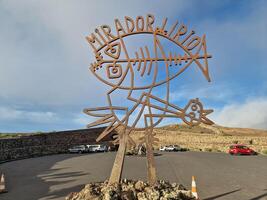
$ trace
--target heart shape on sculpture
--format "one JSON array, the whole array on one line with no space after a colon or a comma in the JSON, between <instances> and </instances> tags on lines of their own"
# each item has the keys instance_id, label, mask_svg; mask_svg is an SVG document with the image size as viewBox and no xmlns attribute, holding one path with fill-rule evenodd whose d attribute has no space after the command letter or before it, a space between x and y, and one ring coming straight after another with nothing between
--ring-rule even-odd
<instances>
[{"instance_id":1,"label":"heart shape on sculpture","mask_svg":"<svg viewBox=\"0 0 267 200\"><path fill-rule=\"evenodd\" d=\"M115 59L118 59L120 55L121 50L121 46L120 43L116 42L118 43L109 44L105 50L105 54Z\"/></svg>"}]
</instances>

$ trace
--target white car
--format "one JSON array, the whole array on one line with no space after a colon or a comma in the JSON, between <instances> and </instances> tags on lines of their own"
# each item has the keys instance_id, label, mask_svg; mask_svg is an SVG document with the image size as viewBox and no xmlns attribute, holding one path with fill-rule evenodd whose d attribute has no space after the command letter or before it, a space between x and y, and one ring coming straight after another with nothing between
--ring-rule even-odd
<instances>
[{"instance_id":1,"label":"white car","mask_svg":"<svg viewBox=\"0 0 267 200\"><path fill-rule=\"evenodd\" d=\"M165 146L160 147L160 149L158 150L163 151L181 151L182 149L180 146L176 145L169 145Z\"/></svg>"},{"instance_id":2,"label":"white car","mask_svg":"<svg viewBox=\"0 0 267 200\"><path fill-rule=\"evenodd\" d=\"M72 153L84 153L88 152L88 148L84 145L76 145L78 146L74 146L68 149L69 152Z\"/></svg>"},{"instance_id":3,"label":"white car","mask_svg":"<svg viewBox=\"0 0 267 200\"><path fill-rule=\"evenodd\" d=\"M105 145L101 144L97 144L95 145L86 145L88 149L89 152L104 152L108 151L108 147Z\"/></svg>"}]
</instances>

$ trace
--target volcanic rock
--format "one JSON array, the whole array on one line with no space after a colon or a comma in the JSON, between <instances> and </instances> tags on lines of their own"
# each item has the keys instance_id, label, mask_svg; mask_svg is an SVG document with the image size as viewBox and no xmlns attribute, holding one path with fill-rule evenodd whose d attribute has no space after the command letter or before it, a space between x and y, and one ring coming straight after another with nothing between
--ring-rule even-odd
<instances>
[{"instance_id":1,"label":"volcanic rock","mask_svg":"<svg viewBox=\"0 0 267 200\"><path fill-rule=\"evenodd\" d=\"M193 200L195 199L190 191L186 190L185 187L180 184L174 183L170 184L169 182L165 181L159 181L153 186L149 186L149 184L145 182L141 181L134 181L123 179L121 183L117 184L110 184L109 186L107 181L103 182L87 184L84 189L79 192L75 193L74 192L68 195L69 196L64 199L69 200Z\"/></svg>"}]
</instances>

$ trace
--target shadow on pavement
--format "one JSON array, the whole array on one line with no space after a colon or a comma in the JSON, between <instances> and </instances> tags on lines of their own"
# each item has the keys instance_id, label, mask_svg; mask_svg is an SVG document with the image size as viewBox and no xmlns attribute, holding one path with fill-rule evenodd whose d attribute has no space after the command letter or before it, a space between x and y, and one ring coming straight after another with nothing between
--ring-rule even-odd
<instances>
[{"instance_id":1,"label":"shadow on pavement","mask_svg":"<svg viewBox=\"0 0 267 200\"><path fill-rule=\"evenodd\" d=\"M75 172L68 172L68 173L52 174L48 174L50 173L43 175L41 175L42 178L49 179L55 179L66 178L71 177L75 177L79 176L78 177L83 175L87 175L89 173Z\"/></svg>"},{"instance_id":2,"label":"shadow on pavement","mask_svg":"<svg viewBox=\"0 0 267 200\"><path fill-rule=\"evenodd\" d=\"M0 165L1 171L5 172L6 178L6 185L9 193L1 194L0 198L6 200L13 200L17 199L21 200L56 199L64 199L70 192L77 191L81 190L85 185L76 185L72 183L80 179L79 178L88 174L82 171L71 171L71 169L66 168L59 168L53 169L52 167L57 163L67 159L80 156L81 155L75 155L63 154L61 155L51 156L47 156L36 158L21 160L5 163ZM51 192L51 188L55 188L57 185L64 186L60 188ZM70 171L62 173L62 169L64 171Z\"/></svg>"},{"instance_id":3,"label":"shadow on pavement","mask_svg":"<svg viewBox=\"0 0 267 200\"><path fill-rule=\"evenodd\" d=\"M146 155L138 155L128 154L124 154L128 157L145 157L146 159ZM162 154L160 153L155 153L152 155L157 156L162 156Z\"/></svg>"},{"instance_id":4,"label":"shadow on pavement","mask_svg":"<svg viewBox=\"0 0 267 200\"><path fill-rule=\"evenodd\" d=\"M251 199L248 200L259 200L263 198L264 197L267 197L267 193L265 193L263 194L258 196ZM267 189L263 190L266 191ZM267 198L266 198L266 199L267 199Z\"/></svg>"},{"instance_id":5,"label":"shadow on pavement","mask_svg":"<svg viewBox=\"0 0 267 200\"><path fill-rule=\"evenodd\" d=\"M226 196L232 193L234 193L241 190L242 189L238 189L236 190L235 190L221 194L214 196L203 199L204 200L213 200L220 197Z\"/></svg>"},{"instance_id":6,"label":"shadow on pavement","mask_svg":"<svg viewBox=\"0 0 267 200\"><path fill-rule=\"evenodd\" d=\"M84 185L78 185L70 188L62 189L56 192L52 192L54 193L50 195L48 195L44 198L47 200L57 199L61 197L65 197L64 198L70 194L70 193L75 191L77 192L83 189Z\"/></svg>"}]
</instances>

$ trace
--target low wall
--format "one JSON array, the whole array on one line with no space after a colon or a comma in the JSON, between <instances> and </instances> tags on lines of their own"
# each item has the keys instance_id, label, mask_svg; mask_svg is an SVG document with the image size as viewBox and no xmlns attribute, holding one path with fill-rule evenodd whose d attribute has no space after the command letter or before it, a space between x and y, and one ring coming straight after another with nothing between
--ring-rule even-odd
<instances>
[{"instance_id":1,"label":"low wall","mask_svg":"<svg viewBox=\"0 0 267 200\"><path fill-rule=\"evenodd\" d=\"M97 136L105 129L103 128L96 128L92 129L85 129L65 131L46 133L31 135L15 137L16 138L6 138L0 139L0 162L4 162L7 161L40 156L52 154L56 154L63 153L67 152L68 148L74 145L85 144L95 144ZM111 136L106 136L100 143L106 143L111 140ZM116 134L116 132L113 133Z\"/></svg>"}]
</instances>

